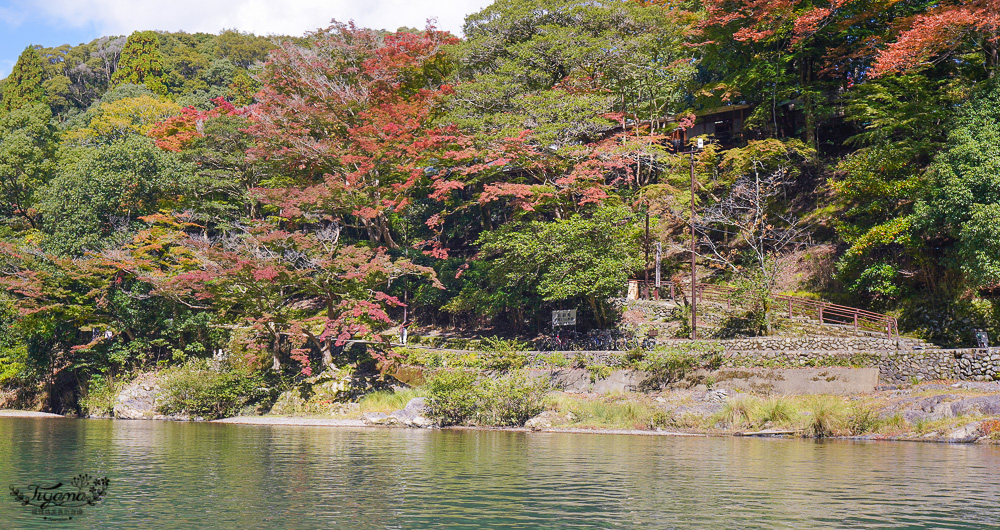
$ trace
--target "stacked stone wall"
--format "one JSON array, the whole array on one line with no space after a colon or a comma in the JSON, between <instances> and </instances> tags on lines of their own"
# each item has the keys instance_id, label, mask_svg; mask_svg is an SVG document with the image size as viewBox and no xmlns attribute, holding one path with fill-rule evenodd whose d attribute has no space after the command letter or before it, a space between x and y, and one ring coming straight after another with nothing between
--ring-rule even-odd
<instances>
[{"instance_id":1,"label":"stacked stone wall","mask_svg":"<svg viewBox=\"0 0 1000 530\"><path fill-rule=\"evenodd\" d=\"M873 337L759 337L716 341L722 354L722 368L755 367L787 368L833 366L878 368L882 384L908 383L914 380L922 381L948 379L979 381L1000 380L1000 348L984 349L951 349L927 348L928 344L915 339L893 339ZM567 360L581 355L587 364L618 365L620 352L591 351L587 352L566 352ZM676 349L683 351L687 341L670 341ZM701 346L696 352L705 353L712 351Z\"/></svg>"},{"instance_id":2,"label":"stacked stone wall","mask_svg":"<svg viewBox=\"0 0 1000 530\"><path fill-rule=\"evenodd\" d=\"M874 337L756 337L721 341L727 351L749 352L764 351L790 351L845 352L858 352L900 350L913 350L920 342L903 339L894 339Z\"/></svg>"},{"instance_id":3,"label":"stacked stone wall","mask_svg":"<svg viewBox=\"0 0 1000 530\"><path fill-rule=\"evenodd\" d=\"M780 349L776 343L769 343L757 349L727 347L723 354L725 366L779 365L790 366L814 366L833 365L856 366L862 365L879 368L881 382L886 383L905 383L917 380L953 379L979 381L989 381L1000 379L1000 349L960 349L904 350L852 347L845 349L826 349L815 339L810 339L809 349L800 349L802 344L793 339L788 344L788 349Z\"/></svg>"}]
</instances>

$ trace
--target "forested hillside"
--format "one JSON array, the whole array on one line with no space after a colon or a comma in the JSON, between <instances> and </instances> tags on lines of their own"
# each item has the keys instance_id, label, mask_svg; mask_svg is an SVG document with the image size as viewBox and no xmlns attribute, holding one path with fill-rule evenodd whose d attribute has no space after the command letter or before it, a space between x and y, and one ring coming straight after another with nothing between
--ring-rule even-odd
<instances>
[{"instance_id":1,"label":"forested hillside","mask_svg":"<svg viewBox=\"0 0 1000 530\"><path fill-rule=\"evenodd\" d=\"M0 384L18 392L47 391L53 408L67 407L77 394L115 375L223 352L246 370L308 373L344 359L347 340L374 341L365 355L378 360L390 354L380 333L403 322L529 336L546 327L551 309L580 307L582 327L612 327L620 320L609 300L652 265L645 251L661 244L666 278L687 271L691 166L695 169L699 262L710 281L735 285L757 302L749 322L767 322L768 295L787 288L899 316L901 330L944 344L971 344L974 327L1000 332L1000 87L997 82L1000 1L790 0L616 1L500 0L466 19L463 39L434 29L376 31L339 23L307 36L264 38L232 31L220 35L142 32L51 49L28 46L0 88ZM821 263L790 286L792 257Z\"/></svg>"}]
</instances>

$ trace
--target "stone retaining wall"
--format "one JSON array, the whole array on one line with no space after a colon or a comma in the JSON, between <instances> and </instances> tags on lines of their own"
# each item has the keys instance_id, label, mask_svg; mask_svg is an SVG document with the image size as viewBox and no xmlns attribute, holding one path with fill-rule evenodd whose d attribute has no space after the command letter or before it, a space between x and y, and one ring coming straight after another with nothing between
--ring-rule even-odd
<instances>
[{"instance_id":1,"label":"stone retaining wall","mask_svg":"<svg viewBox=\"0 0 1000 530\"><path fill-rule=\"evenodd\" d=\"M968 373L968 377L962 377L956 357L956 352L961 350L934 350L919 352L883 352L879 355L878 366L880 373L880 380L885 383L905 383L915 380L956 379L973 379L977 374Z\"/></svg>"},{"instance_id":2,"label":"stone retaining wall","mask_svg":"<svg viewBox=\"0 0 1000 530\"><path fill-rule=\"evenodd\" d=\"M879 369L881 383L908 383L915 379L921 381L943 379L954 379L980 381L991 381L1000 378L1000 349L981 349L892 350L887 351L861 350L840 351L826 350L748 350L738 351L728 350L723 353L724 366L748 366L772 363L780 365L803 366L846 365L866 364Z\"/></svg>"},{"instance_id":3,"label":"stone retaining wall","mask_svg":"<svg viewBox=\"0 0 1000 530\"><path fill-rule=\"evenodd\" d=\"M903 354L896 352L887 353L880 356L879 366L883 381L892 382L907 382L914 378L922 380L935 379L955 379L979 381L991 381L1000 378L1000 350L992 348L988 349L970 349L936 350Z\"/></svg>"},{"instance_id":4,"label":"stone retaining wall","mask_svg":"<svg viewBox=\"0 0 1000 530\"><path fill-rule=\"evenodd\" d=\"M912 350L921 342L904 339L895 339L872 337L792 337L788 338L774 337L754 337L721 341L727 351L753 352L760 351L801 351L860 352L875 350Z\"/></svg>"},{"instance_id":5,"label":"stone retaining wall","mask_svg":"<svg viewBox=\"0 0 1000 530\"><path fill-rule=\"evenodd\" d=\"M954 350L958 366L958 372L961 379L970 379L979 381L999 379L998 374L1000 374L1000 349L996 348L990 348L989 350L981 349Z\"/></svg>"},{"instance_id":6,"label":"stone retaining wall","mask_svg":"<svg viewBox=\"0 0 1000 530\"><path fill-rule=\"evenodd\" d=\"M977 381L1000 380L1000 348L985 349L886 349L888 339L867 338L793 339L766 339L723 340L722 366L728 368L755 367L797 367L846 366L879 368L881 382L889 384L942 379L955 379ZM591 363L613 364L614 352L584 352ZM865 342L879 347L862 348Z\"/></svg>"}]
</instances>

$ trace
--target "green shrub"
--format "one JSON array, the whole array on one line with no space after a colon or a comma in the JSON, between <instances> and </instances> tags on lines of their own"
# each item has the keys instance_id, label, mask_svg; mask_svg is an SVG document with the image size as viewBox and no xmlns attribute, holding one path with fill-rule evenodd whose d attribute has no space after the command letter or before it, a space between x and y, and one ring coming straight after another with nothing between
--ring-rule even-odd
<instances>
[{"instance_id":1,"label":"green shrub","mask_svg":"<svg viewBox=\"0 0 1000 530\"><path fill-rule=\"evenodd\" d=\"M681 380L693 370L701 365L701 355L676 349L659 349L647 353L644 358L633 363L634 368L650 373L649 378L640 385L645 389L652 389Z\"/></svg>"},{"instance_id":2,"label":"green shrub","mask_svg":"<svg viewBox=\"0 0 1000 530\"><path fill-rule=\"evenodd\" d=\"M508 340L497 337L490 337L483 340L482 364L485 369L490 370L503 371L521 369L527 364L527 356L525 352L529 347L527 344L514 340Z\"/></svg>"},{"instance_id":3,"label":"green shrub","mask_svg":"<svg viewBox=\"0 0 1000 530\"><path fill-rule=\"evenodd\" d=\"M487 378L479 383L479 408L477 412L477 423L482 425L501 426L522 426L530 418L542 412L544 396L548 386L538 381L530 380L522 373L514 372L501 377Z\"/></svg>"},{"instance_id":4,"label":"green shrub","mask_svg":"<svg viewBox=\"0 0 1000 530\"><path fill-rule=\"evenodd\" d=\"M671 425L675 422L669 412L662 410L656 410L649 419L649 426L651 429L664 428Z\"/></svg>"},{"instance_id":5,"label":"green shrub","mask_svg":"<svg viewBox=\"0 0 1000 530\"><path fill-rule=\"evenodd\" d=\"M572 363L563 352L555 351L553 352L547 352L542 354L538 358L544 365L558 367L567 367Z\"/></svg>"},{"instance_id":6,"label":"green shrub","mask_svg":"<svg viewBox=\"0 0 1000 530\"><path fill-rule=\"evenodd\" d=\"M852 435L861 435L873 432L879 430L884 422L879 417L877 408L870 404L862 403L855 403L848 410L845 420L845 429Z\"/></svg>"},{"instance_id":7,"label":"green shrub","mask_svg":"<svg viewBox=\"0 0 1000 530\"><path fill-rule=\"evenodd\" d=\"M477 374L469 371L457 371L442 370L433 374L428 382L428 404L430 417L443 426L452 425L460 425L472 420L478 408L477 382L478 378Z\"/></svg>"},{"instance_id":8,"label":"green shrub","mask_svg":"<svg viewBox=\"0 0 1000 530\"><path fill-rule=\"evenodd\" d=\"M439 371L431 376L428 386L430 417L443 426L449 425L470 424L497 426L523 425L525 421L543 410L542 399L547 389L543 383L529 380L522 372L512 372L500 375L487 376L465 371Z\"/></svg>"},{"instance_id":9,"label":"green shrub","mask_svg":"<svg viewBox=\"0 0 1000 530\"><path fill-rule=\"evenodd\" d=\"M84 388L84 392L79 401L84 414L90 416L109 417L113 416L113 408L118 396L129 382L125 377L116 378L110 375L102 377L95 376L88 381Z\"/></svg>"},{"instance_id":10,"label":"green shrub","mask_svg":"<svg viewBox=\"0 0 1000 530\"><path fill-rule=\"evenodd\" d=\"M481 368L484 364L480 354L474 351L445 351L416 347L397 347L392 350L403 358L399 362L431 368L461 367L476 368Z\"/></svg>"},{"instance_id":11,"label":"green shrub","mask_svg":"<svg viewBox=\"0 0 1000 530\"><path fill-rule=\"evenodd\" d=\"M163 372L161 383L164 392L158 408L162 414L182 413L209 419L214 419L236 415L245 407L259 402L269 395L269 391L260 375L240 370L221 368L217 370L212 368L206 360L197 359Z\"/></svg>"},{"instance_id":12,"label":"green shrub","mask_svg":"<svg viewBox=\"0 0 1000 530\"><path fill-rule=\"evenodd\" d=\"M596 363L587 366L586 368L590 375L590 379L592 383L608 378L613 373L613 367L600 363Z\"/></svg>"},{"instance_id":13,"label":"green shrub","mask_svg":"<svg viewBox=\"0 0 1000 530\"><path fill-rule=\"evenodd\" d=\"M390 412L404 408L411 399L418 397L425 397L426 391L422 388L414 388L395 391L390 389L373 392L365 395L359 401L359 408L361 412Z\"/></svg>"}]
</instances>

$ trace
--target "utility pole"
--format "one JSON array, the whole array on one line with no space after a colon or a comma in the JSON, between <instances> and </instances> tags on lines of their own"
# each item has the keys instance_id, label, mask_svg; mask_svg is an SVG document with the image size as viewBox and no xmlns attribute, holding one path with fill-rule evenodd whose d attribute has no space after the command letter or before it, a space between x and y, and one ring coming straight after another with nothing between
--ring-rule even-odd
<instances>
[{"instance_id":1,"label":"utility pole","mask_svg":"<svg viewBox=\"0 0 1000 530\"><path fill-rule=\"evenodd\" d=\"M695 189L696 183L695 176L694 155L697 149L703 148L703 140L699 138L697 141L697 147L692 146L690 153L691 201L691 210L690 220L691 242L691 316L692 340L697 340L697 284L696 261L696 244L695 219Z\"/></svg>"}]
</instances>

